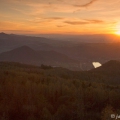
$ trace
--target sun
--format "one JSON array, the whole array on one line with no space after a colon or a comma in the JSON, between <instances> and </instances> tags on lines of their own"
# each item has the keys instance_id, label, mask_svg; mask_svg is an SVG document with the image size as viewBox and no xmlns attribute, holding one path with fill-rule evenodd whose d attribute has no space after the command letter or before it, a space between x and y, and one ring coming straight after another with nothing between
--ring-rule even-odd
<instances>
[{"instance_id":1,"label":"sun","mask_svg":"<svg viewBox=\"0 0 120 120\"><path fill-rule=\"evenodd\" d=\"M120 30L119 30L115 32L115 34L120 36Z\"/></svg>"}]
</instances>

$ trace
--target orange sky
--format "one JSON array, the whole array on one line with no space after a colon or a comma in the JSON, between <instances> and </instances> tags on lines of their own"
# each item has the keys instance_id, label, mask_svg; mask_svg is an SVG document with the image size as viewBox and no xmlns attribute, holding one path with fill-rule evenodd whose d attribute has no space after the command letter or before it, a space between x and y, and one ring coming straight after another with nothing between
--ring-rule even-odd
<instances>
[{"instance_id":1,"label":"orange sky","mask_svg":"<svg viewBox=\"0 0 120 120\"><path fill-rule=\"evenodd\" d=\"M12 33L27 34L55 33L64 34L101 34L114 33L120 31L120 0L69 0L0 0L0 32Z\"/></svg>"}]
</instances>

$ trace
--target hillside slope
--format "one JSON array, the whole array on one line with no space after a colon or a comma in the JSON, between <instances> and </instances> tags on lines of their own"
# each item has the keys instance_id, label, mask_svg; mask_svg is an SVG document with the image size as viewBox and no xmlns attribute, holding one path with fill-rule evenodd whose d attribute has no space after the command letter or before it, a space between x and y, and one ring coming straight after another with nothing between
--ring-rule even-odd
<instances>
[{"instance_id":1,"label":"hillside slope","mask_svg":"<svg viewBox=\"0 0 120 120\"><path fill-rule=\"evenodd\" d=\"M36 51L27 46L24 46L17 48L10 51L6 52L0 54L0 61L8 61L17 62L29 64L38 65L44 64L56 66L57 64L57 66L61 66L66 65L72 63L70 64L75 63L79 62L78 61L74 60L63 54L53 51Z\"/></svg>"}]
</instances>

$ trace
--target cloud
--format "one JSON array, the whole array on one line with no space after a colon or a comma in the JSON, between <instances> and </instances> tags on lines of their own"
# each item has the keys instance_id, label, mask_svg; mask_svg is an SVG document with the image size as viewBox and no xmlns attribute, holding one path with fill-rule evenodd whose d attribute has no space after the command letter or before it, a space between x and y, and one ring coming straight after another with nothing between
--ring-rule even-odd
<instances>
[{"instance_id":1,"label":"cloud","mask_svg":"<svg viewBox=\"0 0 120 120\"><path fill-rule=\"evenodd\" d=\"M54 20L60 20L65 18L61 17L46 17L48 18L44 18L42 19Z\"/></svg>"},{"instance_id":2,"label":"cloud","mask_svg":"<svg viewBox=\"0 0 120 120\"><path fill-rule=\"evenodd\" d=\"M88 22L78 21L65 21L63 22L69 24L73 25L77 25L88 24Z\"/></svg>"},{"instance_id":3,"label":"cloud","mask_svg":"<svg viewBox=\"0 0 120 120\"><path fill-rule=\"evenodd\" d=\"M57 27L62 28L60 27L65 27L65 25L57 25Z\"/></svg>"},{"instance_id":4,"label":"cloud","mask_svg":"<svg viewBox=\"0 0 120 120\"><path fill-rule=\"evenodd\" d=\"M1 10L0 15L1 20L0 21L0 29L3 30L10 30L8 29L17 30L30 30L37 31L37 32L41 30L46 31L59 31L60 27L60 31L73 32L81 31L89 32L93 31L95 32L100 31L102 32L107 31L112 31L112 29L114 29L117 24L113 22L118 22L119 24L120 16L119 17L120 10L119 8L120 4L120 0L107 0L110 2L108 2L104 0L0 0L0 6ZM72 29L74 25L75 29Z\"/></svg>"},{"instance_id":5,"label":"cloud","mask_svg":"<svg viewBox=\"0 0 120 120\"><path fill-rule=\"evenodd\" d=\"M97 23L95 24L100 23L104 23L104 21L102 20L91 20L83 19L89 22L90 23Z\"/></svg>"},{"instance_id":6,"label":"cloud","mask_svg":"<svg viewBox=\"0 0 120 120\"><path fill-rule=\"evenodd\" d=\"M101 20L89 20L85 19L84 21L65 21L63 22L68 24L75 25L79 25L92 24L101 24L105 22Z\"/></svg>"},{"instance_id":7,"label":"cloud","mask_svg":"<svg viewBox=\"0 0 120 120\"><path fill-rule=\"evenodd\" d=\"M91 0L91 1L85 4L81 5L73 5L76 7L87 7L91 5L98 0Z\"/></svg>"},{"instance_id":8,"label":"cloud","mask_svg":"<svg viewBox=\"0 0 120 120\"><path fill-rule=\"evenodd\" d=\"M97 0L92 0L93 1L88 0L84 1L85 0L23 0L25 1L19 0L2 0L3 5L0 6L4 6L4 8L8 9L8 8L13 10L15 11L11 12L12 14L15 13L26 15L25 17L34 17L47 15L49 16L48 14L58 13L59 15L59 13L64 15L64 16L68 14L72 14L73 12L78 10L78 9L80 8L75 5L80 5L84 6L85 5L91 4L94 3L92 2ZM86 4L85 4L86 2L87 1L91 1ZM80 9L86 9L83 7L83 8L81 7Z\"/></svg>"},{"instance_id":9,"label":"cloud","mask_svg":"<svg viewBox=\"0 0 120 120\"><path fill-rule=\"evenodd\" d=\"M29 8L30 6L33 11L32 13L36 14L36 15L41 12L41 13L45 13L54 12L55 13L56 12L67 13L71 13L76 10L79 9L73 6L74 5L65 4L61 3L63 4L56 3L52 4L51 5L46 3L47 4L43 3L45 4L28 4Z\"/></svg>"},{"instance_id":10,"label":"cloud","mask_svg":"<svg viewBox=\"0 0 120 120\"><path fill-rule=\"evenodd\" d=\"M29 22L27 23L36 24L43 24L44 22L44 26L46 24L49 24L53 22L56 23L54 22L60 21L65 18L61 17L37 17L35 18L30 20L26 20Z\"/></svg>"}]
</instances>

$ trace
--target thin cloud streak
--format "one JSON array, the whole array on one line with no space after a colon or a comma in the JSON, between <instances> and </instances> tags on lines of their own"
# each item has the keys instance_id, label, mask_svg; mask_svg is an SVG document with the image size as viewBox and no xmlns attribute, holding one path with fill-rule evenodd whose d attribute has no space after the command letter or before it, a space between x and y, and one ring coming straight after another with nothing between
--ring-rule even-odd
<instances>
[{"instance_id":1,"label":"thin cloud streak","mask_svg":"<svg viewBox=\"0 0 120 120\"><path fill-rule=\"evenodd\" d=\"M75 25L79 25L92 24L101 24L106 23L104 21L100 20L85 20L83 21L65 21L63 22L68 24Z\"/></svg>"},{"instance_id":2,"label":"thin cloud streak","mask_svg":"<svg viewBox=\"0 0 120 120\"><path fill-rule=\"evenodd\" d=\"M65 27L65 25L58 25L56 26L60 28Z\"/></svg>"},{"instance_id":3,"label":"thin cloud streak","mask_svg":"<svg viewBox=\"0 0 120 120\"><path fill-rule=\"evenodd\" d=\"M98 23L96 24L100 23L104 23L104 21L102 20L93 20L83 19L91 23Z\"/></svg>"},{"instance_id":4,"label":"thin cloud streak","mask_svg":"<svg viewBox=\"0 0 120 120\"><path fill-rule=\"evenodd\" d=\"M54 20L60 20L65 18L61 17L46 17L48 18L44 18L42 19Z\"/></svg>"},{"instance_id":5,"label":"thin cloud streak","mask_svg":"<svg viewBox=\"0 0 120 120\"><path fill-rule=\"evenodd\" d=\"M63 22L68 24L75 25L79 25L88 24L88 22L76 21L65 21Z\"/></svg>"},{"instance_id":6,"label":"thin cloud streak","mask_svg":"<svg viewBox=\"0 0 120 120\"><path fill-rule=\"evenodd\" d=\"M93 0L91 1L90 2L83 5L73 5L76 7L87 7L91 5L98 0Z\"/></svg>"},{"instance_id":7,"label":"thin cloud streak","mask_svg":"<svg viewBox=\"0 0 120 120\"><path fill-rule=\"evenodd\" d=\"M45 23L49 23L52 22L50 23L57 21L61 21L62 19L66 19L62 17L40 17L30 20L28 20L28 22L33 23L39 23L40 24Z\"/></svg>"}]
</instances>

